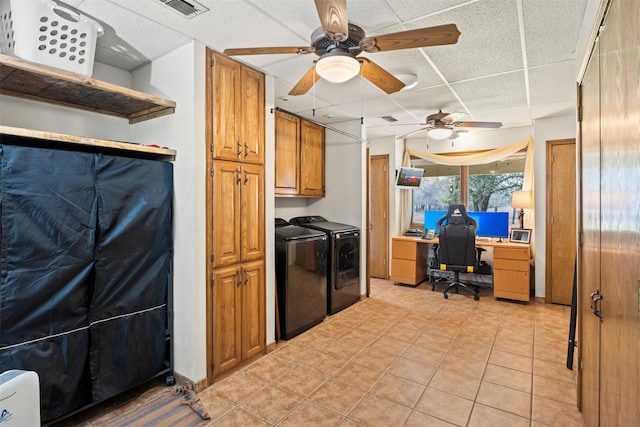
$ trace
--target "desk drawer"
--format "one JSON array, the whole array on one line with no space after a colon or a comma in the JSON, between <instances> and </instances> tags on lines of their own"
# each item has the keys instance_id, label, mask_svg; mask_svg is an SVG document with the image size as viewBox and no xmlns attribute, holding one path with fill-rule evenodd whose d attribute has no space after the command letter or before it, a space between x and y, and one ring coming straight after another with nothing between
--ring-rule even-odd
<instances>
[{"instance_id":1,"label":"desk drawer","mask_svg":"<svg viewBox=\"0 0 640 427\"><path fill-rule=\"evenodd\" d=\"M529 295L529 272L494 269L494 295L498 297L501 291Z\"/></svg>"},{"instance_id":2,"label":"desk drawer","mask_svg":"<svg viewBox=\"0 0 640 427\"><path fill-rule=\"evenodd\" d=\"M521 248L512 248L494 247L494 259L498 258L502 258L520 260L526 260L528 263L529 257L529 247L528 246Z\"/></svg>"},{"instance_id":3,"label":"desk drawer","mask_svg":"<svg viewBox=\"0 0 640 427\"><path fill-rule=\"evenodd\" d=\"M392 258L398 259L415 260L417 259L417 253L416 242L412 242L396 240L392 240Z\"/></svg>"},{"instance_id":4,"label":"desk drawer","mask_svg":"<svg viewBox=\"0 0 640 427\"><path fill-rule=\"evenodd\" d=\"M524 271L529 272L529 265L530 265L528 260L520 260L510 259L498 258L494 256L494 269L513 270L520 271Z\"/></svg>"}]
</instances>

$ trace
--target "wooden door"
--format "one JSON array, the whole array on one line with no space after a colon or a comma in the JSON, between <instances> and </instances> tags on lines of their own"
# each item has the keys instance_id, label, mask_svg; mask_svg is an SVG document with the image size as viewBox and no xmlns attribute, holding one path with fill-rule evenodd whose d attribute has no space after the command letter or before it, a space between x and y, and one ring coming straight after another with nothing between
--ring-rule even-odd
<instances>
[{"instance_id":1,"label":"wooden door","mask_svg":"<svg viewBox=\"0 0 640 427\"><path fill-rule=\"evenodd\" d=\"M213 135L212 148L213 157L219 159L236 160L240 158L242 148L240 143L239 114L241 114L238 103L240 88L241 73L239 63L225 56L217 54L212 51L208 50L209 70L210 75L207 76L207 89L211 102L207 106L214 109L212 113L207 116L213 117L212 123L207 124Z\"/></svg>"},{"instance_id":2,"label":"wooden door","mask_svg":"<svg viewBox=\"0 0 640 427\"><path fill-rule=\"evenodd\" d=\"M385 279L389 279L389 261L388 257L389 237L389 220L388 216L389 204L389 155L371 155L370 171L370 276Z\"/></svg>"},{"instance_id":3,"label":"wooden door","mask_svg":"<svg viewBox=\"0 0 640 427\"><path fill-rule=\"evenodd\" d=\"M265 238L264 225L264 217L265 213L264 202L264 167L260 165L245 164L242 166L240 188L241 186L241 217L240 221L241 249L241 260L244 261L260 259L264 257Z\"/></svg>"},{"instance_id":4,"label":"wooden door","mask_svg":"<svg viewBox=\"0 0 640 427\"><path fill-rule=\"evenodd\" d=\"M242 359L243 361L263 353L265 340L265 286L264 261L256 261L248 263L242 265L242 275L243 279L242 288Z\"/></svg>"},{"instance_id":5,"label":"wooden door","mask_svg":"<svg viewBox=\"0 0 640 427\"><path fill-rule=\"evenodd\" d=\"M640 33L638 22L640 18L640 2L613 0L607 18L606 25L600 35L600 48L601 168L601 285L603 299L600 305L603 318L601 326L600 397L600 425L605 426L640 426L640 233L640 210L638 201L640 192L640 139Z\"/></svg>"},{"instance_id":6,"label":"wooden door","mask_svg":"<svg viewBox=\"0 0 640 427\"><path fill-rule=\"evenodd\" d=\"M213 274L213 300L211 304L213 311L213 364L214 375L217 376L240 363L242 359L241 350L241 344L242 298L242 278L241 269L237 266L233 266L215 270Z\"/></svg>"},{"instance_id":7,"label":"wooden door","mask_svg":"<svg viewBox=\"0 0 640 427\"><path fill-rule=\"evenodd\" d=\"M576 162L575 139L566 140L548 141L547 146L547 220L546 281L546 302L568 305L571 304L576 248Z\"/></svg>"},{"instance_id":8,"label":"wooden door","mask_svg":"<svg viewBox=\"0 0 640 427\"><path fill-rule=\"evenodd\" d=\"M586 426L597 426L599 419L599 409L600 335L600 320L592 313L590 294L600 288L601 275L600 268L600 204L600 119L599 46L596 45L587 73L584 78L580 90L582 113L582 120L580 124L580 175L581 179L580 202L580 228L582 235L582 245L579 249L578 292L578 326L577 335L579 364L578 365L578 401Z\"/></svg>"},{"instance_id":9,"label":"wooden door","mask_svg":"<svg viewBox=\"0 0 640 427\"><path fill-rule=\"evenodd\" d=\"M212 241L212 260L213 268L231 265L240 262L241 258L240 221L241 210L240 195L241 182L243 178L241 164L235 162L221 161L212 161L213 176L212 201L212 218L211 222L213 226Z\"/></svg>"},{"instance_id":10,"label":"wooden door","mask_svg":"<svg viewBox=\"0 0 640 427\"><path fill-rule=\"evenodd\" d=\"M304 196L321 197L325 196L325 127L301 119L300 124L300 194Z\"/></svg>"},{"instance_id":11,"label":"wooden door","mask_svg":"<svg viewBox=\"0 0 640 427\"><path fill-rule=\"evenodd\" d=\"M242 141L242 160L246 162L260 163L264 163L264 149L265 145L264 141L265 129L265 99L264 74L243 65L241 70L241 85L240 100L241 110L238 115L242 117L241 134L240 141Z\"/></svg>"},{"instance_id":12,"label":"wooden door","mask_svg":"<svg viewBox=\"0 0 640 427\"><path fill-rule=\"evenodd\" d=\"M296 117L280 111L276 111L275 118L275 157L274 161L275 165L275 195L295 195L299 194L299 169L300 165L299 160L300 156L299 149L299 144L300 120Z\"/></svg>"}]
</instances>

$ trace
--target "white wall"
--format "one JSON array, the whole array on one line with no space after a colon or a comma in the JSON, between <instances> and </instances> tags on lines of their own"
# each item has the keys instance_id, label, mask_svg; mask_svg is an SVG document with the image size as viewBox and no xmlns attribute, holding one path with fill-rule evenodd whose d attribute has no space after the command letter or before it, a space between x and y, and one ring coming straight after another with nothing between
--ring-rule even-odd
<instances>
[{"instance_id":1,"label":"white wall","mask_svg":"<svg viewBox=\"0 0 640 427\"><path fill-rule=\"evenodd\" d=\"M205 50L202 44L191 42L137 70L132 75L133 88L141 91L175 101L177 106L174 114L142 122L131 126L133 140L143 144L155 144L178 150L174 166L174 270L173 274L174 304L174 366L176 373L194 381L206 379L206 259L205 178L207 148L205 138Z\"/></svg>"},{"instance_id":2,"label":"white wall","mask_svg":"<svg viewBox=\"0 0 640 427\"><path fill-rule=\"evenodd\" d=\"M576 128L577 124L576 117L572 115L563 117L539 119L534 122L535 135L534 139L535 149L534 155L535 161L534 188L535 218L535 296L540 297L545 297L546 241L546 155L547 141L554 140L576 138Z\"/></svg>"}]
</instances>

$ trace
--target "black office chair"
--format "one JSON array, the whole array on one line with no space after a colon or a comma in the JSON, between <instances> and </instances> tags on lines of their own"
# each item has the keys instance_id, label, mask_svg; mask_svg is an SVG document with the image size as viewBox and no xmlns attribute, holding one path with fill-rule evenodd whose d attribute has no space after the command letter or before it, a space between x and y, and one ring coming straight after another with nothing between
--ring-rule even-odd
<instances>
[{"instance_id":1,"label":"black office chair","mask_svg":"<svg viewBox=\"0 0 640 427\"><path fill-rule=\"evenodd\" d=\"M459 272L472 273L476 271L479 255L476 251L475 242L477 221L468 215L463 204L450 204L446 215L438 220L436 224L439 230L439 247L438 251L439 269L453 272L453 279L444 291L444 298L448 299L448 293L452 288L458 293L460 287L473 291L473 300L479 300L479 285L460 283Z\"/></svg>"}]
</instances>

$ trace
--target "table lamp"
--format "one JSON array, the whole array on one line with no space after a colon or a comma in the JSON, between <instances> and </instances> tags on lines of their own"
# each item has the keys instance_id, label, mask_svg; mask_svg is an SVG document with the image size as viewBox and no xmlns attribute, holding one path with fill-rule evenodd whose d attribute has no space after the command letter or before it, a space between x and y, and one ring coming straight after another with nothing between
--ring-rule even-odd
<instances>
[{"instance_id":1,"label":"table lamp","mask_svg":"<svg viewBox=\"0 0 640 427\"><path fill-rule=\"evenodd\" d=\"M520 224L520 228L523 229L524 227L524 210L525 208L529 209L534 207L533 204L533 199L531 191L523 190L519 191L512 192L512 208L520 208L518 217Z\"/></svg>"}]
</instances>

